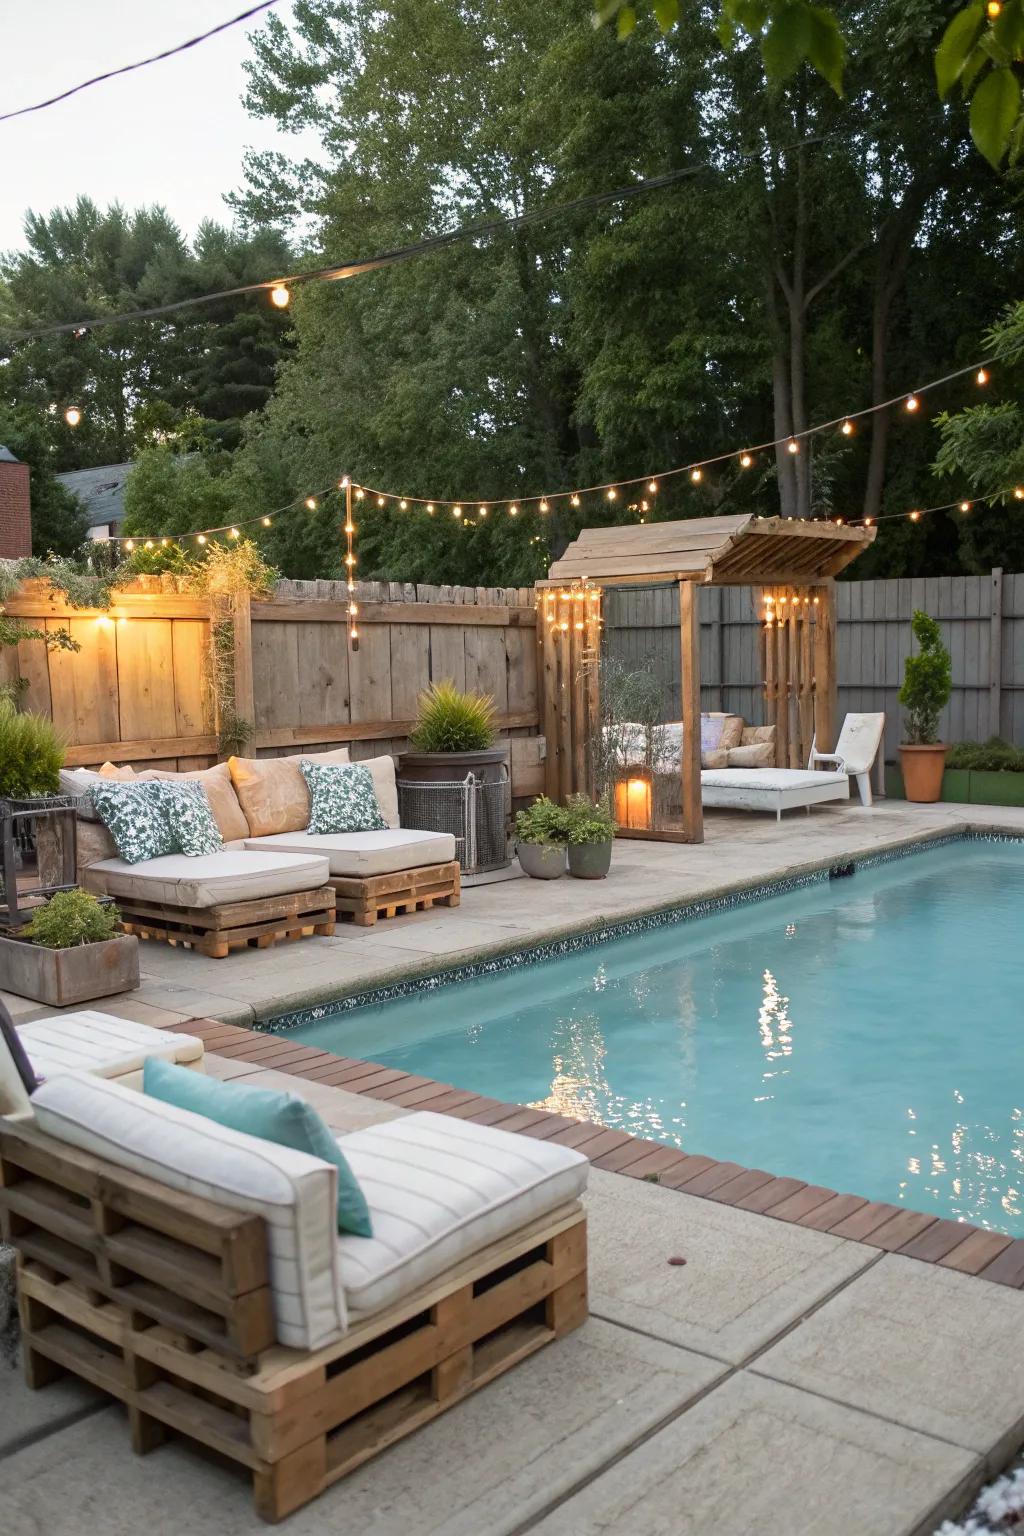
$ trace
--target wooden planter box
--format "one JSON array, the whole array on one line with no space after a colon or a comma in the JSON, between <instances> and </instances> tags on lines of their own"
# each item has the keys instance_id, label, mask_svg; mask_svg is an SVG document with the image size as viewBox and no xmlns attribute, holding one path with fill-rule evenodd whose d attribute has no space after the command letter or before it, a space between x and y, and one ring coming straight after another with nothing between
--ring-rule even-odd
<instances>
[{"instance_id":1,"label":"wooden planter box","mask_svg":"<svg viewBox=\"0 0 1024 1536\"><path fill-rule=\"evenodd\" d=\"M1009 771L985 771L954 769L947 768L944 773L940 798L943 802L1011 806L1024 806L1024 773ZM905 799L902 775L898 765L889 763L885 770L887 798Z\"/></svg>"},{"instance_id":2,"label":"wooden planter box","mask_svg":"<svg viewBox=\"0 0 1024 1536\"><path fill-rule=\"evenodd\" d=\"M102 942L54 950L19 939L0 937L0 989L56 1007L63 1007L135 989L140 985L138 939L128 936L119 936Z\"/></svg>"}]
</instances>

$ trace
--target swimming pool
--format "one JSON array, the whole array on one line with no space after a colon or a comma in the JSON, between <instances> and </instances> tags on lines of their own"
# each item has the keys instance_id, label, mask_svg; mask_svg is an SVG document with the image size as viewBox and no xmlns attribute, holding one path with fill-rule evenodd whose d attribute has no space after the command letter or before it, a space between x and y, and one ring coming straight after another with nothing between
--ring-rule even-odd
<instances>
[{"instance_id":1,"label":"swimming pool","mask_svg":"<svg viewBox=\"0 0 1024 1536\"><path fill-rule=\"evenodd\" d=\"M1024 848L1014 842L959 841L702 918L623 937L550 961L464 981L298 1026L294 1039L376 1061L498 1098L584 1117L695 1152L1024 1236Z\"/></svg>"}]
</instances>

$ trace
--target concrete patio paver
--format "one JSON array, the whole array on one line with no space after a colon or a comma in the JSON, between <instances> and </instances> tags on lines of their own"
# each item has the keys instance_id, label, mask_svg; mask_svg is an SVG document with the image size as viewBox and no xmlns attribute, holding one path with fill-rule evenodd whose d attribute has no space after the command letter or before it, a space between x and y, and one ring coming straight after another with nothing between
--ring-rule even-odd
<instances>
[{"instance_id":1,"label":"concrete patio paver","mask_svg":"<svg viewBox=\"0 0 1024 1536\"><path fill-rule=\"evenodd\" d=\"M685 1194L591 1168L587 1198L592 1312L596 1315L737 1366L876 1261L877 1253L869 1248ZM668 1258L685 1257L684 1266L669 1265Z\"/></svg>"},{"instance_id":2,"label":"concrete patio paver","mask_svg":"<svg viewBox=\"0 0 1024 1536\"><path fill-rule=\"evenodd\" d=\"M714 1384L723 1370L712 1361L592 1319L582 1329L537 1355L353 1474L287 1520L288 1536L501 1536L579 1485ZM89 1529L110 1536L257 1536L268 1529L254 1514L249 1488L240 1476L174 1443L143 1459L131 1455L126 1417L115 1408L98 1414L53 1439L0 1462L0 1524L6 1536L80 1536Z\"/></svg>"},{"instance_id":3,"label":"concrete patio paver","mask_svg":"<svg viewBox=\"0 0 1024 1536\"><path fill-rule=\"evenodd\" d=\"M111 1401L106 1395L78 1378L69 1376L55 1381L43 1391L31 1391L25 1383L20 1363L14 1364L0 1358L0 1462L23 1446L43 1437L52 1435L77 1422L85 1415L100 1411ZM0 1530L5 1530L3 1504L0 1498Z\"/></svg>"},{"instance_id":4,"label":"concrete patio paver","mask_svg":"<svg viewBox=\"0 0 1024 1536\"><path fill-rule=\"evenodd\" d=\"M939 1437L988 1456L993 1467L1000 1466L1024 1435L1024 1294L899 1255L886 1255L877 1265L759 1359L754 1367L759 1373Z\"/></svg>"},{"instance_id":5,"label":"concrete patio paver","mask_svg":"<svg viewBox=\"0 0 1024 1536\"><path fill-rule=\"evenodd\" d=\"M836 1536L909 1536L930 1531L948 1510L960 1507L979 1479L979 1460L972 1453L747 1373L740 1372L533 1527L530 1536L602 1536L630 1532L637 1536Z\"/></svg>"}]
</instances>

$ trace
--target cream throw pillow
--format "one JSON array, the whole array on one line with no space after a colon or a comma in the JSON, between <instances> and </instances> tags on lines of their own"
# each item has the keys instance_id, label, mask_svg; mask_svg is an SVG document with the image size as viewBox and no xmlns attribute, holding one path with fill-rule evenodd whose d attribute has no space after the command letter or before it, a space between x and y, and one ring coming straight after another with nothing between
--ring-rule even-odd
<instances>
[{"instance_id":1,"label":"cream throw pillow","mask_svg":"<svg viewBox=\"0 0 1024 1536\"><path fill-rule=\"evenodd\" d=\"M757 769L774 767L775 753L774 743L769 742L758 742L733 748L727 753L729 767Z\"/></svg>"}]
</instances>

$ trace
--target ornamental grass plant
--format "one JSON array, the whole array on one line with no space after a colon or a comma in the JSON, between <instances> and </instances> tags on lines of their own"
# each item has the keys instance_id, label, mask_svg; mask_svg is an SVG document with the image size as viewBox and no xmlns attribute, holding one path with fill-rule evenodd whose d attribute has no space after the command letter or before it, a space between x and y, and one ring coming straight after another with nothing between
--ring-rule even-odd
<instances>
[{"instance_id":1,"label":"ornamental grass plant","mask_svg":"<svg viewBox=\"0 0 1024 1536\"><path fill-rule=\"evenodd\" d=\"M409 739L414 751L425 753L456 753L486 750L494 744L496 737L496 715L493 697L481 693L461 692L450 680L432 684L419 696L417 721Z\"/></svg>"}]
</instances>

